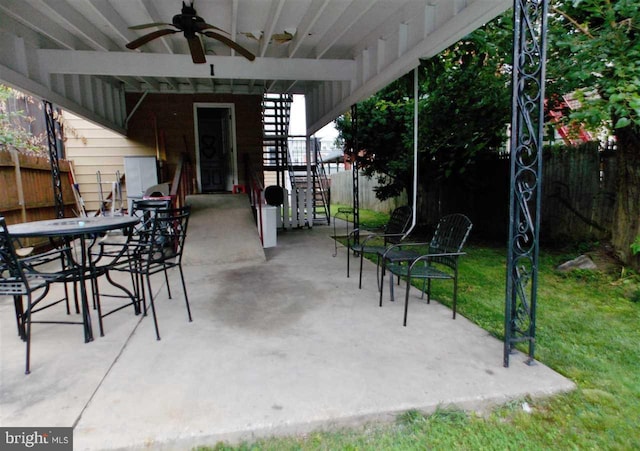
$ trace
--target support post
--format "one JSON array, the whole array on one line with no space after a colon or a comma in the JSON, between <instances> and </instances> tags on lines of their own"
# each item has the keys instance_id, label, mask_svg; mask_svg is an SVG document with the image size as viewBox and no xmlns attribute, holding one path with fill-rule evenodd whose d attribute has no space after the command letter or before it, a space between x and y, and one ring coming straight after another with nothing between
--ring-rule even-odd
<instances>
[{"instance_id":1,"label":"support post","mask_svg":"<svg viewBox=\"0 0 640 451\"><path fill-rule=\"evenodd\" d=\"M544 122L544 94L548 0L514 0L513 86L510 149L511 174L510 189L510 211L505 311L504 367L509 367L509 357L518 342L528 342L528 365L534 362L538 271L542 163Z\"/></svg>"},{"instance_id":2,"label":"support post","mask_svg":"<svg viewBox=\"0 0 640 451\"><path fill-rule=\"evenodd\" d=\"M358 162L359 154L358 123L357 104L353 104L351 108L352 131L353 135L352 164L352 177L353 209L353 226L354 230L359 230L359 166ZM359 243L359 232L356 231L354 235L354 243Z\"/></svg>"},{"instance_id":3,"label":"support post","mask_svg":"<svg viewBox=\"0 0 640 451\"><path fill-rule=\"evenodd\" d=\"M54 115L53 107L50 101L43 100L47 133L49 154L50 160L55 209L57 219L58 218L64 218L64 203L63 198L59 164L59 158L58 141L56 135L56 125L57 121Z\"/></svg>"}]
</instances>

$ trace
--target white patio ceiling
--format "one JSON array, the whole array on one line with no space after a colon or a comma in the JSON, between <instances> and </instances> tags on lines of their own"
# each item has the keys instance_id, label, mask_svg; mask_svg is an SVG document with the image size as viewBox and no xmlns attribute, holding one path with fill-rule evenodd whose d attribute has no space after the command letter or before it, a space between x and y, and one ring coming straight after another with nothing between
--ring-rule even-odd
<instances>
[{"instance_id":1,"label":"white patio ceiling","mask_svg":"<svg viewBox=\"0 0 640 451\"><path fill-rule=\"evenodd\" d=\"M153 30L130 30L132 25L154 22L169 22L182 6L180 0L0 0L0 80L121 133L126 131L124 92L193 93L289 93L306 95L307 134L313 133L360 101L417 66L421 58L431 57L512 6L512 0L195 0L194 7L205 21L228 32L229 36L258 56L252 63L217 41L205 37L206 64L192 64L186 39L179 33L159 38L133 51L125 48L126 43ZM270 37L290 33L292 38L284 44Z\"/></svg>"}]
</instances>

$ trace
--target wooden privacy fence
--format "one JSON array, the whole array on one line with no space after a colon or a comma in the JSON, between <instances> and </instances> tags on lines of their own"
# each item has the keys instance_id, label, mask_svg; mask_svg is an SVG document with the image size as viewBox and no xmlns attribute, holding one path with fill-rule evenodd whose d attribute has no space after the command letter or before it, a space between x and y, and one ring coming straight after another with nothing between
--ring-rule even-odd
<instances>
[{"instance_id":1,"label":"wooden privacy fence","mask_svg":"<svg viewBox=\"0 0 640 451\"><path fill-rule=\"evenodd\" d=\"M4 216L8 224L55 218L56 214L50 161L46 158L20 154L16 150L10 151L0 151L0 209L0 215ZM64 159L59 161L63 198L65 206L65 216L74 216L75 200L69 177L70 169L70 163ZM46 240L35 240L22 244L33 246L45 243Z\"/></svg>"},{"instance_id":2,"label":"wooden privacy fence","mask_svg":"<svg viewBox=\"0 0 640 451\"><path fill-rule=\"evenodd\" d=\"M589 143L576 148L563 148L544 152L543 160L540 240L548 242L573 242L609 239L612 226L616 186L616 155L614 151L600 151L598 143ZM474 224L474 237L503 240L507 238L509 211L510 162L507 156L493 156L481 160L467 170L463 177L452 178L436 185L431 185L419 197L419 213L427 224L433 224L433 219L448 213L463 212L471 218Z\"/></svg>"},{"instance_id":3,"label":"wooden privacy fence","mask_svg":"<svg viewBox=\"0 0 640 451\"><path fill-rule=\"evenodd\" d=\"M407 197L405 192L401 196L381 201L376 198L374 190L378 185L376 178L368 178L362 175L359 180L359 204L360 208L389 213L401 205L407 205ZM353 180L351 171L341 171L341 172L330 174L331 202L336 204L353 205L353 191L352 193Z\"/></svg>"},{"instance_id":4,"label":"wooden privacy fence","mask_svg":"<svg viewBox=\"0 0 640 451\"><path fill-rule=\"evenodd\" d=\"M565 148L545 152L543 161L541 217L541 239L548 242L573 242L609 239L612 226L616 187L616 152L611 150L601 151L597 143L589 143L577 148ZM473 237L496 240L507 240L509 213L509 184L510 170L508 156L493 155L479 160L467 168L463 175L429 183L424 174L419 174L418 213L418 224L425 227L434 226L441 216L450 213L464 212L474 222ZM332 201L351 204L350 172L344 172L345 183L332 183ZM361 195L361 208L370 208L376 201L370 185L366 184L366 178L360 178L360 187L368 191L366 196Z\"/></svg>"},{"instance_id":5,"label":"wooden privacy fence","mask_svg":"<svg viewBox=\"0 0 640 451\"><path fill-rule=\"evenodd\" d=\"M566 148L559 152L550 152L546 154L543 169L543 189L541 227L543 238L559 241L571 241L609 238L613 223L613 211L616 195L616 170L617 160L615 151L600 151L597 143L590 143L577 148Z\"/></svg>"}]
</instances>

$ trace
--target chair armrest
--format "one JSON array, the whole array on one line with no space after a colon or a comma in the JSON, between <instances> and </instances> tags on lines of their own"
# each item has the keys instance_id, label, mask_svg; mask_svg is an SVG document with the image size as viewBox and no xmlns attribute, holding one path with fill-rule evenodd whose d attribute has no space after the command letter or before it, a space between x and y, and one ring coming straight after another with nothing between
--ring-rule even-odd
<instances>
[{"instance_id":1,"label":"chair armrest","mask_svg":"<svg viewBox=\"0 0 640 451\"><path fill-rule=\"evenodd\" d=\"M56 248L41 254L34 255L24 258L18 260L26 275L35 276L43 279L48 282L52 282L64 280L70 276L77 274L77 267L72 263L71 248L65 245L64 247ZM51 265L49 265L55 263L60 264L59 268L55 268Z\"/></svg>"},{"instance_id":2,"label":"chair armrest","mask_svg":"<svg viewBox=\"0 0 640 451\"><path fill-rule=\"evenodd\" d=\"M463 255L466 255L466 252L452 252L448 253L436 253L424 254L412 260L410 267L413 268L416 263L423 261L427 261L434 258L443 257L454 257L456 258Z\"/></svg>"},{"instance_id":3,"label":"chair armrest","mask_svg":"<svg viewBox=\"0 0 640 451\"><path fill-rule=\"evenodd\" d=\"M387 254L389 254L395 251L399 251L404 249L407 248L421 246L429 246L429 242L412 242L410 243L401 243L389 246L385 251L385 252L381 254L382 258L385 258Z\"/></svg>"},{"instance_id":4,"label":"chair armrest","mask_svg":"<svg viewBox=\"0 0 640 451\"><path fill-rule=\"evenodd\" d=\"M71 251L70 247L67 246L59 248L56 248L43 253L22 258L19 259L20 264L32 268L61 259L62 259L64 254Z\"/></svg>"},{"instance_id":5,"label":"chair armrest","mask_svg":"<svg viewBox=\"0 0 640 451\"><path fill-rule=\"evenodd\" d=\"M103 241L98 243L99 251L91 254L93 258L91 264L95 266L99 264L103 258L109 260L111 260L104 264L106 266L111 266L117 263L122 257L130 257L134 253L138 243L134 242L131 239L124 242L115 242Z\"/></svg>"},{"instance_id":6,"label":"chair armrest","mask_svg":"<svg viewBox=\"0 0 640 451\"><path fill-rule=\"evenodd\" d=\"M397 233L393 234L389 233L370 233L372 234L367 235L365 239L361 244L363 244L372 239L379 238L389 238L398 237L402 237L405 235L402 233Z\"/></svg>"},{"instance_id":7,"label":"chair armrest","mask_svg":"<svg viewBox=\"0 0 640 451\"><path fill-rule=\"evenodd\" d=\"M362 234L362 236L366 239L372 235L369 231L357 228L353 230L347 235L347 241L348 243L353 241L351 238L357 234Z\"/></svg>"}]
</instances>

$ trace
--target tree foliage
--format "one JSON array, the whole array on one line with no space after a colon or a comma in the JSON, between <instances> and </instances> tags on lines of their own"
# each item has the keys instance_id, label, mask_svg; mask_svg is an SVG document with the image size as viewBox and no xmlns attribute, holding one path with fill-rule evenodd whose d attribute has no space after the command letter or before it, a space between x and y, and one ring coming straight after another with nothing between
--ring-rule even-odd
<instances>
[{"instance_id":1,"label":"tree foliage","mask_svg":"<svg viewBox=\"0 0 640 451\"><path fill-rule=\"evenodd\" d=\"M420 183L424 184L462 173L480 155L486 152L496 152L504 142L506 126L509 120L509 69L510 48L506 44L511 38L510 15L505 15L476 31L433 58L422 63L419 69L419 146ZM413 73L409 73L365 101L358 104L357 156L364 175L379 175L381 184L376 194L381 200L396 195L412 185L413 157L413 122L414 116ZM350 113L336 120L336 126L348 149L353 149L355 138Z\"/></svg>"},{"instance_id":2,"label":"tree foliage","mask_svg":"<svg viewBox=\"0 0 640 451\"><path fill-rule=\"evenodd\" d=\"M640 233L640 121L640 11L637 0L555 0L551 7L549 40L550 48L548 63L551 91L560 94L571 92L576 93L581 105L570 114L570 119L594 127L607 127L616 137L618 161L617 185L612 242L621 260L640 267L640 260L632 255L633 244Z\"/></svg>"},{"instance_id":3,"label":"tree foliage","mask_svg":"<svg viewBox=\"0 0 640 451\"><path fill-rule=\"evenodd\" d=\"M377 176L381 184L377 194L381 200L400 194L405 187L409 186L412 162L410 153L412 134L413 99L409 98L409 83L406 76L388 86L375 95L357 105L357 137L353 125L351 113L346 114L336 120L336 127L345 145L350 159L357 159L359 167L365 176Z\"/></svg>"},{"instance_id":4,"label":"tree foliage","mask_svg":"<svg viewBox=\"0 0 640 451\"><path fill-rule=\"evenodd\" d=\"M640 10L637 0L604 1L600 0L559 0L552 2L550 18L548 68L550 93L564 94L575 92L582 105L572 113L571 118L593 128L606 127L613 130L631 126L640 126Z\"/></svg>"},{"instance_id":5,"label":"tree foliage","mask_svg":"<svg viewBox=\"0 0 640 451\"><path fill-rule=\"evenodd\" d=\"M431 179L437 180L461 173L482 154L495 152L501 149L506 140L506 128L510 115L510 64L511 53L509 45L512 35L511 15L506 14L478 30L448 49L423 63L424 75L423 90L427 93L420 114L420 148L424 149L421 161L421 169L427 171Z\"/></svg>"},{"instance_id":6,"label":"tree foliage","mask_svg":"<svg viewBox=\"0 0 640 451\"><path fill-rule=\"evenodd\" d=\"M0 149L15 149L20 152L38 154L46 154L47 150L45 146L46 137L43 133L36 134L32 133L30 124L34 122L35 118L28 116L24 110L16 109L10 107L10 103L17 99L24 103L34 104L35 100L31 97L25 95L5 85L0 84Z\"/></svg>"}]
</instances>

